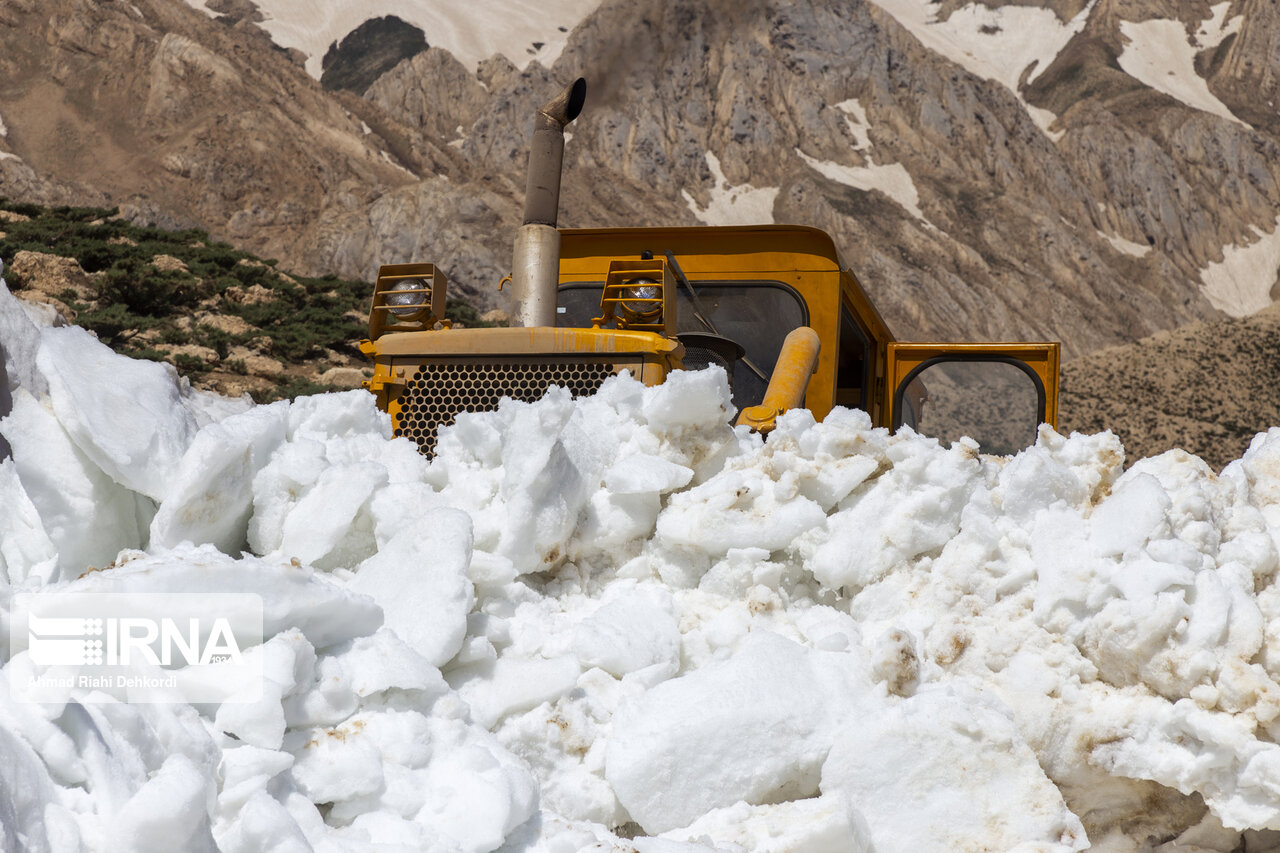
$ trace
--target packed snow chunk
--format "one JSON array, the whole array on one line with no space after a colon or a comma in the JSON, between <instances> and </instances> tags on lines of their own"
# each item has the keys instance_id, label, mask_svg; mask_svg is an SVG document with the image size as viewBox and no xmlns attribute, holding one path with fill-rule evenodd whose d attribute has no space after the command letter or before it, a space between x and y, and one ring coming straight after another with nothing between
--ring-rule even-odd
<instances>
[{"instance_id":1,"label":"packed snow chunk","mask_svg":"<svg viewBox=\"0 0 1280 853\"><path fill-rule=\"evenodd\" d=\"M182 402L178 376L171 366L117 355L80 327L44 328L36 363L48 384L53 407L58 419L78 448L115 481L160 502L167 494L180 461L196 433L195 420Z\"/></svg>"},{"instance_id":2,"label":"packed snow chunk","mask_svg":"<svg viewBox=\"0 0 1280 853\"><path fill-rule=\"evenodd\" d=\"M1000 502L1000 506L1006 516L1020 524L1032 521L1038 513L1053 508L1075 508L1087 503L1090 493L1087 485L1070 466L1066 465L1044 446L1038 444L1019 453L1006 463L997 476L997 489L992 498Z\"/></svg>"},{"instance_id":3,"label":"packed snow chunk","mask_svg":"<svg viewBox=\"0 0 1280 853\"><path fill-rule=\"evenodd\" d=\"M16 465L10 459L0 459L0 506L5 507L5 513L0 516L0 578L7 579L9 584L21 586L37 586L50 581L57 571L57 551L42 524L37 510L25 491L19 478Z\"/></svg>"},{"instance_id":4,"label":"packed snow chunk","mask_svg":"<svg viewBox=\"0 0 1280 853\"><path fill-rule=\"evenodd\" d=\"M57 560L60 578L74 578L92 567L106 567L122 550L144 546L147 526L155 507L149 500L117 484L73 444L53 414L22 388L14 394L12 413L0 422L0 432L11 444L18 477L58 555Z\"/></svg>"},{"instance_id":5,"label":"packed snow chunk","mask_svg":"<svg viewBox=\"0 0 1280 853\"><path fill-rule=\"evenodd\" d=\"M328 466L323 442L309 439L288 442L277 450L266 465L253 478L253 513L248 526L249 547L257 554L267 554L277 551L283 538L283 527L290 514L302 496L313 487Z\"/></svg>"},{"instance_id":6,"label":"packed snow chunk","mask_svg":"<svg viewBox=\"0 0 1280 853\"><path fill-rule=\"evenodd\" d=\"M214 827L214 834L220 853L259 853L270 850L274 853L311 853L314 849L286 807L264 790L256 790L247 800L228 809Z\"/></svg>"},{"instance_id":7,"label":"packed snow chunk","mask_svg":"<svg viewBox=\"0 0 1280 853\"><path fill-rule=\"evenodd\" d=\"M245 662L262 672L262 681L253 686L258 695L256 701L228 701L218 707L215 717L216 730L234 736L249 745L275 750L281 747L286 729L286 720L282 704L284 697L292 693L304 679L308 681L316 661L314 650L299 630L275 635L261 645L244 650Z\"/></svg>"},{"instance_id":8,"label":"packed snow chunk","mask_svg":"<svg viewBox=\"0 0 1280 853\"><path fill-rule=\"evenodd\" d=\"M943 688L922 691L889 709L849 722L839 733L822 767L821 790L825 796L838 791L848 797L868 822L873 848L879 853L974 849L993 850L1032 849L1064 853L1089 847L1083 826L1064 804L1060 792L1045 775L1033 753L1004 712L982 703L981 698Z\"/></svg>"},{"instance_id":9,"label":"packed snow chunk","mask_svg":"<svg viewBox=\"0 0 1280 853\"><path fill-rule=\"evenodd\" d=\"M888 430L872 429L869 416L861 410L835 408L820 425L814 421L811 413L803 409L792 409L780 418L762 452L771 467L793 471L798 477L801 494L815 501L826 513L889 462L884 454L888 441Z\"/></svg>"},{"instance_id":10,"label":"packed snow chunk","mask_svg":"<svg viewBox=\"0 0 1280 853\"><path fill-rule=\"evenodd\" d=\"M443 666L458 653L466 633L466 618L473 602L473 589L466 572L473 552L470 516L460 510L444 508L427 511L413 524L402 529L374 555L359 565L349 585L350 590L368 595L382 608L387 626L428 662L437 667Z\"/></svg>"},{"instance_id":11,"label":"packed snow chunk","mask_svg":"<svg viewBox=\"0 0 1280 853\"><path fill-rule=\"evenodd\" d=\"M1124 731L1095 746L1089 759L1113 774L1153 780L1186 794L1198 793L1224 825L1235 829L1280 829L1280 805L1275 792L1280 789L1280 746L1255 739L1253 722L1244 715L1231 715L1203 710L1191 698L1172 703L1149 697L1138 713L1132 714Z\"/></svg>"},{"instance_id":12,"label":"packed snow chunk","mask_svg":"<svg viewBox=\"0 0 1280 853\"><path fill-rule=\"evenodd\" d=\"M200 430L179 464L169 493L151 522L150 541L152 548L172 547L183 541L213 544L225 553L237 555L247 546L247 528L253 505L252 478L284 440L288 404L283 401L227 417Z\"/></svg>"},{"instance_id":13,"label":"packed snow chunk","mask_svg":"<svg viewBox=\"0 0 1280 853\"><path fill-rule=\"evenodd\" d=\"M328 659L336 664L343 675L343 680L358 697L363 698L390 690L420 691L423 697L428 699L444 695L449 689L438 669L407 645L396 633L384 626L371 636L356 638L348 644L332 649Z\"/></svg>"},{"instance_id":14,"label":"packed snow chunk","mask_svg":"<svg viewBox=\"0 0 1280 853\"><path fill-rule=\"evenodd\" d=\"M368 556L374 549L374 535L371 522L364 531L355 531L357 518L377 490L388 483L386 468L377 462L361 462L349 465L336 465L325 469L312 487L291 509L282 526L279 553L325 569L351 565Z\"/></svg>"},{"instance_id":15,"label":"packed snow chunk","mask_svg":"<svg viewBox=\"0 0 1280 853\"><path fill-rule=\"evenodd\" d=\"M37 368L36 359L40 344L40 331L23 309L23 303L9 291L4 281L0 278L0 350L3 354L3 374L10 392L21 386L38 398L48 393L48 384ZM0 418L7 413L0 409Z\"/></svg>"},{"instance_id":16,"label":"packed snow chunk","mask_svg":"<svg viewBox=\"0 0 1280 853\"><path fill-rule=\"evenodd\" d=\"M865 820L844 794L838 793L778 804L751 806L744 802L710 812L686 827L664 833L663 838L704 845L709 842L721 847L766 853L872 853L871 836Z\"/></svg>"},{"instance_id":17,"label":"packed snow chunk","mask_svg":"<svg viewBox=\"0 0 1280 853\"><path fill-rule=\"evenodd\" d=\"M629 673L650 667L660 667L669 676L675 674L679 665L680 635L674 600L663 587L645 587L626 591L607 602L574 629L573 648L584 667L598 667L619 678Z\"/></svg>"},{"instance_id":18,"label":"packed snow chunk","mask_svg":"<svg viewBox=\"0 0 1280 853\"><path fill-rule=\"evenodd\" d=\"M528 658L509 653L493 661L485 660L455 668L445 673L446 679L470 707L472 720L488 729L510 714L528 710L545 702L554 701L574 688L582 670L574 655L563 655L551 658L534 657Z\"/></svg>"},{"instance_id":19,"label":"packed snow chunk","mask_svg":"<svg viewBox=\"0 0 1280 853\"><path fill-rule=\"evenodd\" d=\"M353 390L346 392L299 397L290 405L287 430L289 440L309 439L322 441L338 438L348 438L371 435L387 439L392 438L392 428L389 416L378 410L374 396L362 390Z\"/></svg>"},{"instance_id":20,"label":"packed snow chunk","mask_svg":"<svg viewBox=\"0 0 1280 853\"><path fill-rule=\"evenodd\" d=\"M606 776L629 815L651 835L687 825L710 810L743 801L759 804L809 797L816 793L819 773L833 737L832 720L839 714L876 714L884 711L874 699L864 664L852 655L807 649L771 632L754 632L730 660L709 664L682 677L664 682L622 706L615 715L606 758Z\"/></svg>"},{"instance_id":21,"label":"packed snow chunk","mask_svg":"<svg viewBox=\"0 0 1280 853\"><path fill-rule=\"evenodd\" d=\"M1141 548L1152 538L1165 538L1168 534L1166 514L1171 506L1170 499L1155 476L1140 474L1121 477L1112 494L1095 509L1091 519L1091 541L1098 555L1119 557Z\"/></svg>"},{"instance_id":22,"label":"packed snow chunk","mask_svg":"<svg viewBox=\"0 0 1280 853\"><path fill-rule=\"evenodd\" d=\"M287 752L248 745L223 748L219 769L221 784L218 800L219 811L224 812L242 806L257 792L262 791L268 782L291 768L295 758Z\"/></svg>"},{"instance_id":23,"label":"packed snow chunk","mask_svg":"<svg viewBox=\"0 0 1280 853\"><path fill-rule=\"evenodd\" d=\"M770 552L785 548L802 533L824 524L828 517L819 505L801 494L799 480L793 472L782 470L775 478L761 468L736 466L721 472L693 489L674 494L658 519L657 530L661 542L694 547L715 556L723 555L731 549L760 548Z\"/></svg>"},{"instance_id":24,"label":"packed snow chunk","mask_svg":"<svg viewBox=\"0 0 1280 853\"><path fill-rule=\"evenodd\" d=\"M1042 579L1063 574L1059 559L1073 565L1072 617L1067 622L1060 613L1047 627L1064 631L1098 668L1100 676L1111 685L1142 685L1174 701L1194 693L1205 706L1237 711L1250 707L1265 724L1280 714L1280 689L1254 659L1264 643L1266 592L1255 597L1256 586L1269 581L1276 567L1275 551L1261 516L1232 477L1216 477L1203 462L1178 450L1138 462L1117 481L1114 492L1094 509L1087 543L1079 541L1080 521L1067 519L1054 535L1073 529L1075 543L1058 549L1058 560L1040 560Z\"/></svg>"},{"instance_id":25,"label":"packed snow chunk","mask_svg":"<svg viewBox=\"0 0 1280 853\"><path fill-rule=\"evenodd\" d=\"M1256 434L1242 458L1228 465L1222 475L1227 478L1242 477L1246 486L1249 503L1261 511L1273 540L1280 550L1280 427L1273 427L1265 433Z\"/></svg>"},{"instance_id":26,"label":"packed snow chunk","mask_svg":"<svg viewBox=\"0 0 1280 853\"><path fill-rule=\"evenodd\" d=\"M976 444L964 439L944 450L934 440L917 437L908 428L899 432L885 452L893 467L856 490L838 505L838 509L801 549L815 578L829 588L861 588L879 580L890 570L931 551L939 550L958 533L963 509L982 482Z\"/></svg>"},{"instance_id":27,"label":"packed snow chunk","mask_svg":"<svg viewBox=\"0 0 1280 853\"><path fill-rule=\"evenodd\" d=\"M167 853L174 850L193 851L216 851L208 812L215 793L214 780L207 777L186 755L176 754L166 759L157 772L111 817L110 830L115 849L128 850L134 853Z\"/></svg>"},{"instance_id":28,"label":"packed snow chunk","mask_svg":"<svg viewBox=\"0 0 1280 853\"><path fill-rule=\"evenodd\" d=\"M692 469L649 454L637 454L617 460L605 473L604 484L609 491L619 494L666 493L687 485L693 477Z\"/></svg>"},{"instance_id":29,"label":"packed snow chunk","mask_svg":"<svg viewBox=\"0 0 1280 853\"><path fill-rule=\"evenodd\" d=\"M57 589L61 592L145 593L221 593L229 590L261 597L263 605L263 639L296 627L316 650L324 650L351 639L372 634L382 623L382 611L371 598L351 591L312 568L249 556L234 560L210 545L200 546L185 544L158 554L126 553L120 565L108 571L94 572Z\"/></svg>"},{"instance_id":30,"label":"packed snow chunk","mask_svg":"<svg viewBox=\"0 0 1280 853\"><path fill-rule=\"evenodd\" d=\"M21 737L5 728L0 728L0 849L8 851L28 851L32 853L58 853L81 850L81 839L75 820L54 794L57 787L43 761Z\"/></svg>"},{"instance_id":31,"label":"packed snow chunk","mask_svg":"<svg viewBox=\"0 0 1280 853\"><path fill-rule=\"evenodd\" d=\"M337 728L311 730L297 749L293 776L308 797L317 804L330 803L326 818L330 826L342 827L373 840L415 845L412 849L451 850L481 853L497 849L514 829L529 820L537 808L537 785L526 769L487 732L459 720L389 709L357 714Z\"/></svg>"},{"instance_id":32,"label":"packed snow chunk","mask_svg":"<svg viewBox=\"0 0 1280 853\"><path fill-rule=\"evenodd\" d=\"M538 809L538 785L526 768L491 735L455 720L434 718L430 719L433 754L427 769L422 806L414 818L436 829L467 853L487 853L498 848L514 830L530 819Z\"/></svg>"},{"instance_id":33,"label":"packed snow chunk","mask_svg":"<svg viewBox=\"0 0 1280 853\"><path fill-rule=\"evenodd\" d=\"M285 441L253 478L253 514L248 525L248 543L256 554L280 553L326 570L350 568L372 555L378 548L373 502L388 485L420 484L429 465L408 439L391 439L389 418L376 409L373 396L358 390L296 399L288 408Z\"/></svg>"},{"instance_id":34,"label":"packed snow chunk","mask_svg":"<svg viewBox=\"0 0 1280 853\"><path fill-rule=\"evenodd\" d=\"M503 478L500 490L506 509L506 520L496 552L511 560L521 574L552 569L563 560L583 506L600 485L612 438L593 431L575 406L567 390L553 387L541 401L533 405L504 400L498 413L507 420L508 429L502 452Z\"/></svg>"},{"instance_id":35,"label":"packed snow chunk","mask_svg":"<svg viewBox=\"0 0 1280 853\"><path fill-rule=\"evenodd\" d=\"M299 789L314 803L339 803L367 795L381 793L385 784L382 758L377 746L364 732L367 720L356 716L340 727L328 729L312 729L301 749L294 752L296 759L290 772Z\"/></svg>"},{"instance_id":36,"label":"packed snow chunk","mask_svg":"<svg viewBox=\"0 0 1280 853\"><path fill-rule=\"evenodd\" d=\"M711 367L700 371L677 371L672 373L663 384L646 389L643 405L644 420L654 429L668 432L683 428L705 428L720 424L727 424L733 412L733 408L726 375L720 367Z\"/></svg>"}]
</instances>

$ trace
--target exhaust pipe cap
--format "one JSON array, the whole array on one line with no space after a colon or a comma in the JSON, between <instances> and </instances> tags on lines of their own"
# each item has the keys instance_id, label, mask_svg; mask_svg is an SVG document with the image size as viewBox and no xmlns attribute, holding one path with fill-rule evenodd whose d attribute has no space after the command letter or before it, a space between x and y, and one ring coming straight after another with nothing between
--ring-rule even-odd
<instances>
[{"instance_id":1,"label":"exhaust pipe cap","mask_svg":"<svg viewBox=\"0 0 1280 853\"><path fill-rule=\"evenodd\" d=\"M565 124L572 122L581 112L586 100L586 83L585 78L578 77L571 85L565 111Z\"/></svg>"}]
</instances>

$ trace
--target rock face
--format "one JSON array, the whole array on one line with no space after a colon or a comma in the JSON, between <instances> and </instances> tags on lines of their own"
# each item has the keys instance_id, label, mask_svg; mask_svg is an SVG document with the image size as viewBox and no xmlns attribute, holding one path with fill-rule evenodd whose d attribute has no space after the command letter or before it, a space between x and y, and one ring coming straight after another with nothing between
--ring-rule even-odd
<instances>
[{"instance_id":1,"label":"rock face","mask_svg":"<svg viewBox=\"0 0 1280 853\"><path fill-rule=\"evenodd\" d=\"M361 94L379 77L403 60L410 58L428 47L425 37L421 30L392 15L366 21L340 41L332 44L322 61L321 85L327 90L343 89Z\"/></svg>"},{"instance_id":2,"label":"rock face","mask_svg":"<svg viewBox=\"0 0 1280 853\"><path fill-rule=\"evenodd\" d=\"M253 0L221 1L216 19L172 0L146 0L133 4L21 0L0 13L0 84L7 135L0 142L0 186L9 197L48 202L114 203L134 220L201 227L301 272L371 277L380 263L430 259L482 307L505 307L495 285L510 266L510 245L522 200L532 110L579 73L589 78L588 104L566 144L562 226L684 224L771 221L810 224L830 231L898 337L906 339L1060 339L1069 358L1249 306L1205 297L1205 271L1275 230L1280 201L1280 119L1275 108L1280 14L1268 0L1180 3L1157 0L1058 0L1052 3L882 0L738 3L731 0L608 0L574 27L551 69L498 56L469 69L440 47L420 51L366 82L399 49L359 31L335 49L335 60L362 70L348 91L327 92L261 29ZM1269 300L1275 269L1246 264L1253 307Z\"/></svg>"}]
</instances>

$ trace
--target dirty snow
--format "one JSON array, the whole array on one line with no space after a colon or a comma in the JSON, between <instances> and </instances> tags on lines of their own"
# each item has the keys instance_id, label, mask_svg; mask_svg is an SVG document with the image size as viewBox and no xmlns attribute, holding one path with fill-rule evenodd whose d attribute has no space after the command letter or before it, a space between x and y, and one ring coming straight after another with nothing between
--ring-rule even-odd
<instances>
[{"instance_id":1,"label":"dirty snow","mask_svg":"<svg viewBox=\"0 0 1280 853\"><path fill-rule=\"evenodd\" d=\"M968 439L946 447L923 435L872 428L865 413L837 408L819 425L803 409L786 414L768 440L728 426L730 393L719 369L677 374L653 389L621 375L580 401L557 389L535 404L506 401L496 412L461 416L427 462L360 390L258 406L195 394L171 373L108 352L78 328L38 328L0 286L13 410L0 424L14 457L0 462L0 611L9 622L12 594L234 591L262 597L265 641L249 650L265 674L257 700L189 705L125 704L86 689L68 687L64 703L31 704L17 690L36 665L23 652L3 666L12 690L0 691L0 847L25 850L618 851L854 851L1119 849L1237 851L1280 850L1280 584L1280 428L1263 434L1221 474L1178 450L1130 466L1113 434L1063 436L1043 427L1034 446L1013 457L983 457ZM79 381L110 370L112 383Z\"/></svg>"},{"instance_id":2,"label":"dirty snow","mask_svg":"<svg viewBox=\"0 0 1280 853\"><path fill-rule=\"evenodd\" d=\"M1201 270L1202 291L1213 306L1233 317L1247 316L1272 304L1271 292L1280 278L1280 216L1269 234L1254 226L1250 228L1257 239L1250 244L1224 246L1222 262L1211 263Z\"/></svg>"}]
</instances>

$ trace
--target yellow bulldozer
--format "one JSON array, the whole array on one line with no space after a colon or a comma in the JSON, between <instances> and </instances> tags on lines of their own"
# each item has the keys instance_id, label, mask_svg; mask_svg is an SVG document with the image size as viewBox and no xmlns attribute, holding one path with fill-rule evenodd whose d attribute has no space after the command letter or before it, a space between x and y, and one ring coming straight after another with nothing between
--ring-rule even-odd
<instances>
[{"instance_id":1,"label":"yellow bulldozer","mask_svg":"<svg viewBox=\"0 0 1280 853\"><path fill-rule=\"evenodd\" d=\"M430 456L440 430L462 412L494 410L502 398L536 401L554 384L579 395L593 394L608 377L625 370L646 385L661 384L671 371L718 364L727 371L739 423L767 433L782 413L803 406L819 421L835 406L863 408L877 427L911 427L948 441L973 435L985 452L1010 453L1032 442L1039 423L1057 424L1059 343L909 343L897 341L826 232L802 226L556 229L565 128L582 111L586 83L580 78L535 113L524 215L515 243L511 283L516 312L508 328L456 328L445 318L446 276L434 263L382 265L373 292L368 338L360 346L376 367L366 386L392 418L395 434L411 438Z\"/></svg>"}]
</instances>

